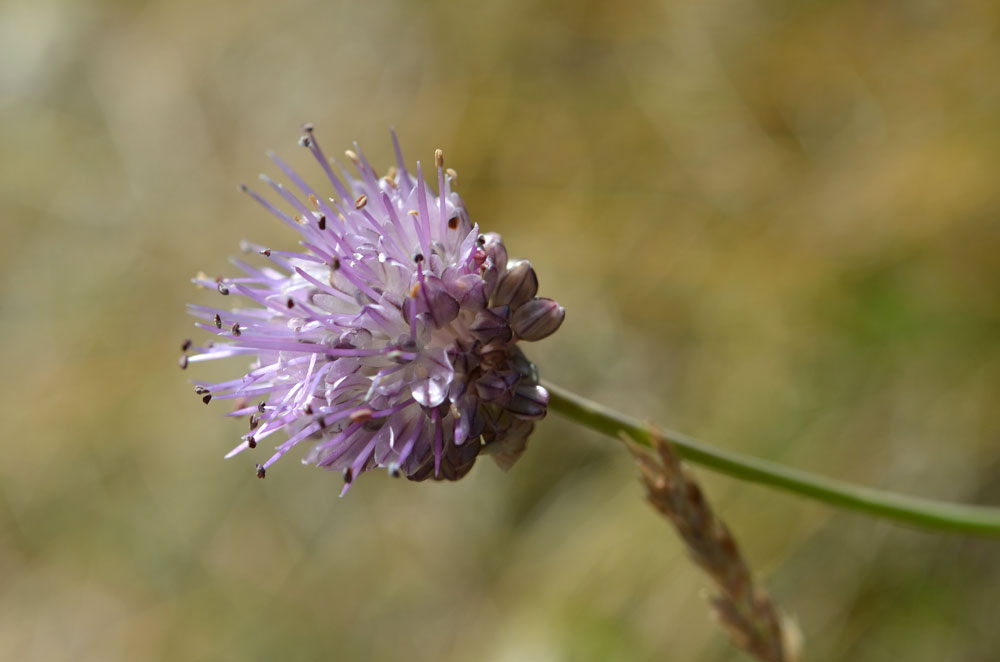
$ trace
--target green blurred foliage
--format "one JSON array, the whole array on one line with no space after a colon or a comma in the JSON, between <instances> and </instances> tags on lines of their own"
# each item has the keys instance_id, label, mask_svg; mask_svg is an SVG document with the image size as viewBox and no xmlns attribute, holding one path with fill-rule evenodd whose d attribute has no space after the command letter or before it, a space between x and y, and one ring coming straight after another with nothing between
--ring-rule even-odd
<instances>
[{"instance_id":1,"label":"green blurred foliage","mask_svg":"<svg viewBox=\"0 0 1000 662\"><path fill-rule=\"evenodd\" d=\"M738 660L698 598L707 582L687 560L672 531L645 506L629 460L614 444L554 418L541 425L524 460L505 476L486 460L459 484L427 485L368 475L341 501L339 479L286 460L257 482L251 457L221 461L242 428L197 400L176 364L179 341L193 333L183 304L211 298L187 283L196 272L229 273L225 260L243 236L277 246L294 239L235 189L263 168L269 146L307 170L311 165L295 144L300 122L313 121L327 150L359 140L374 163L389 164L388 126L397 127L410 160L443 148L476 221L503 234L512 253L532 258L545 291L569 309L563 331L530 350L546 377L622 409L753 454L860 482L940 498L1000 504L1000 192L1000 6L991 2L612 2L372 3L10 0L0 6L0 214L5 258L0 265L0 363L4 366L0 479L0 658L7 660L393 659L426 660ZM701 473L706 487L779 602L798 617L814 660L994 660L1000 647L995 608L1000 589L999 543L911 531ZM240 369L234 365L192 367L206 377Z\"/></svg>"}]
</instances>

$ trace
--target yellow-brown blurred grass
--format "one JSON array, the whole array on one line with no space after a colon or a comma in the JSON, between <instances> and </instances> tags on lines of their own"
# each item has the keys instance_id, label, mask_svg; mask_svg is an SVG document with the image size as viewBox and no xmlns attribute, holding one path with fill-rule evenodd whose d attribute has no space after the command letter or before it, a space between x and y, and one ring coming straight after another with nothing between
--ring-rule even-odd
<instances>
[{"instance_id":1,"label":"yellow-brown blurred grass","mask_svg":"<svg viewBox=\"0 0 1000 662\"><path fill-rule=\"evenodd\" d=\"M449 3L90 2L10 0L0 8L0 213L3 241L0 361L5 368L0 476L0 659L278 659L551 660L739 659L709 623L697 593L705 583L670 532L647 508L621 449L559 420L544 422L521 463L506 477L485 462L458 485L416 485L368 475L341 501L337 478L287 461L257 482L251 458L222 462L240 428L194 398L176 362L179 341L192 333L183 303L208 297L186 283L195 272L222 273L241 236L276 245L293 239L235 189L263 168L268 146L306 166L295 141L300 122L313 121L328 150L359 139L373 162L389 163L388 126L399 129L409 159L426 159L441 146L476 221L503 234L512 253L531 257L546 291L569 309L561 334L531 350L547 377L623 409L748 452L865 483L945 498L1000 504L1000 297L1000 44L996 3L534 3L512 0L467 7ZM798 616L815 660L987 660L1000 650L994 607L1000 586L998 543L908 531L701 473L704 483L779 602Z\"/></svg>"}]
</instances>

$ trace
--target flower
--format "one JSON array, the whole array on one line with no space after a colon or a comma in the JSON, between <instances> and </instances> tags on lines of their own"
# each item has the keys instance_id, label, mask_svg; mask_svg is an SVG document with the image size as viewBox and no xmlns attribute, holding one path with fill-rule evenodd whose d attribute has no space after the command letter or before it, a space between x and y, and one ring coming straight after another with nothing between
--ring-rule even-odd
<instances>
[{"instance_id":1,"label":"flower","mask_svg":"<svg viewBox=\"0 0 1000 662\"><path fill-rule=\"evenodd\" d=\"M243 249L267 257L271 265L259 268L237 259L232 261L244 275L213 280L201 274L193 281L222 295L244 297L250 304L230 310L199 305L188 306L200 326L221 339L197 348L185 340L180 364L231 357L250 357L249 371L239 378L218 383L194 382L204 403L229 397L237 403L228 416L249 417L249 429L227 458L252 448L281 429L288 436L256 470L261 479L272 464L303 441L312 444L302 461L344 473L344 493L359 474L378 466L413 480L458 480L470 470L480 452L488 452L505 470L522 454L534 421L545 417L549 394L539 385L535 368L518 349L517 342L540 340L558 329L566 313L554 300L536 297L538 280L529 262L510 260L499 234L481 234L453 187L457 174L444 168L442 151L436 150L438 196L427 185L419 162L414 176L406 169L396 136L392 135L398 166L380 178L359 150L345 152L358 172L357 177L323 154L310 126L306 124L300 143L317 159L337 197L319 194L275 154L270 156L298 191L298 195L262 174L261 178L291 211L285 211L244 185L240 189L301 235L301 251L276 250L243 242Z\"/></svg>"}]
</instances>

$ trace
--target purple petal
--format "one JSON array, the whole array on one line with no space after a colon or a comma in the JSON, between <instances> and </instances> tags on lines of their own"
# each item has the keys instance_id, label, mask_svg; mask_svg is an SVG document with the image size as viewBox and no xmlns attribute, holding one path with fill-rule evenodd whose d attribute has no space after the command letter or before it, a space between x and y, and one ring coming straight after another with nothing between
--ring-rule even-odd
<instances>
[{"instance_id":1,"label":"purple petal","mask_svg":"<svg viewBox=\"0 0 1000 662\"><path fill-rule=\"evenodd\" d=\"M549 396L546 390L542 386L525 384L517 386L514 396L507 406L507 410L519 418L534 420L545 418Z\"/></svg>"},{"instance_id":2,"label":"purple petal","mask_svg":"<svg viewBox=\"0 0 1000 662\"><path fill-rule=\"evenodd\" d=\"M461 304L462 309L478 311L484 309L489 304L484 281L477 274L465 274L456 277L448 282L449 291Z\"/></svg>"},{"instance_id":3,"label":"purple petal","mask_svg":"<svg viewBox=\"0 0 1000 662\"><path fill-rule=\"evenodd\" d=\"M507 252L499 234L491 232L483 234L483 249L491 260L493 264L501 273L506 270L508 259Z\"/></svg>"},{"instance_id":4,"label":"purple petal","mask_svg":"<svg viewBox=\"0 0 1000 662\"><path fill-rule=\"evenodd\" d=\"M512 332L509 325L510 308L505 305L479 311L468 328L475 337L485 343L496 342L504 343L512 339Z\"/></svg>"},{"instance_id":5,"label":"purple petal","mask_svg":"<svg viewBox=\"0 0 1000 662\"><path fill-rule=\"evenodd\" d=\"M422 290L427 309L436 328L441 328L456 318L460 309L459 301L448 292L445 285L438 277L428 277L425 281Z\"/></svg>"},{"instance_id":6,"label":"purple petal","mask_svg":"<svg viewBox=\"0 0 1000 662\"><path fill-rule=\"evenodd\" d=\"M505 380L503 375L496 372L490 372L479 378L476 382L476 393L480 399L489 402L495 401L508 395L511 387L509 381Z\"/></svg>"},{"instance_id":7,"label":"purple petal","mask_svg":"<svg viewBox=\"0 0 1000 662\"><path fill-rule=\"evenodd\" d=\"M447 352L442 348L426 350L415 368L417 377L411 389L413 398L420 404L426 407L435 407L444 402L448 394L450 384L454 376L454 371L448 359Z\"/></svg>"}]
</instances>

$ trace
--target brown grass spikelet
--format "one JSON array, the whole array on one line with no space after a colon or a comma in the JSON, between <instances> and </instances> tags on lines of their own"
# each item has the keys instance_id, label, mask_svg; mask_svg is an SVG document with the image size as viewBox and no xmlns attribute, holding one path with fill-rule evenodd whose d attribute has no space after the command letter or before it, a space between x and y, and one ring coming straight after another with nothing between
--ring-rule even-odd
<instances>
[{"instance_id":1,"label":"brown grass spikelet","mask_svg":"<svg viewBox=\"0 0 1000 662\"><path fill-rule=\"evenodd\" d=\"M656 454L640 448L623 434L623 438L636 459L649 503L672 523L686 546L690 558L709 575L719 592L707 598L713 615L734 644L758 660L769 662L797 662L801 659L802 637L799 629L792 619L782 614L763 588L756 584L736 542L725 523L717 518L700 487L683 465L668 440L651 430L650 437Z\"/></svg>"}]
</instances>

